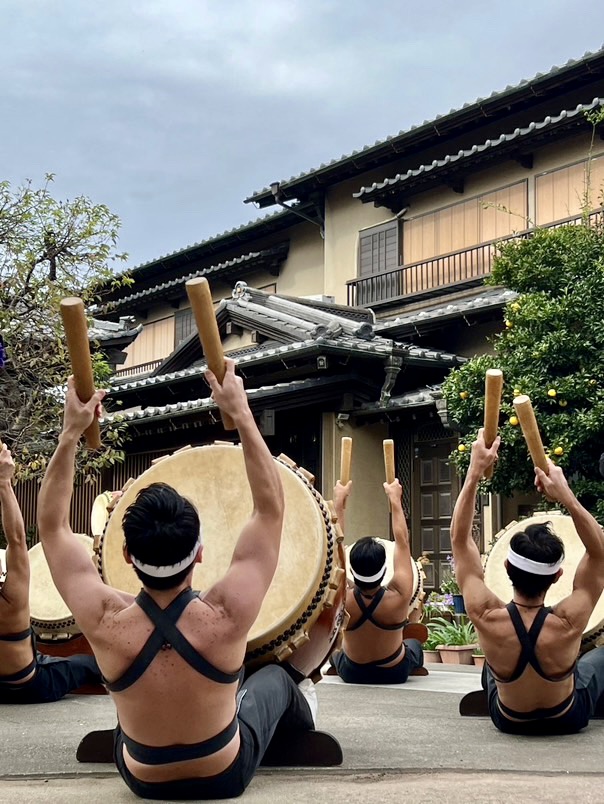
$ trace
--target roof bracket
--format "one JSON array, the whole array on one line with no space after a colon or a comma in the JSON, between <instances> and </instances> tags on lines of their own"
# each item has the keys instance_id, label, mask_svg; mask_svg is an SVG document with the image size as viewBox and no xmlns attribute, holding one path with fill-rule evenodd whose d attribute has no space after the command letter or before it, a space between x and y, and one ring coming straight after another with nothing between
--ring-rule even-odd
<instances>
[{"instance_id":1,"label":"roof bracket","mask_svg":"<svg viewBox=\"0 0 604 804\"><path fill-rule=\"evenodd\" d=\"M325 225L324 212L324 197L309 199L313 216L308 215L295 207L287 205L283 200L284 196L280 186L280 182L273 182L270 186L275 202L279 206L293 213L307 221L319 227L321 238L325 239L324 223Z\"/></svg>"},{"instance_id":2,"label":"roof bracket","mask_svg":"<svg viewBox=\"0 0 604 804\"><path fill-rule=\"evenodd\" d=\"M514 160L522 167L528 170L532 170L534 161L533 153L526 153L522 154L520 153L514 156Z\"/></svg>"},{"instance_id":3,"label":"roof bracket","mask_svg":"<svg viewBox=\"0 0 604 804\"><path fill-rule=\"evenodd\" d=\"M459 194L463 194L465 190L465 185L463 177L451 177L445 181L445 185L451 189L454 193Z\"/></svg>"}]
</instances>

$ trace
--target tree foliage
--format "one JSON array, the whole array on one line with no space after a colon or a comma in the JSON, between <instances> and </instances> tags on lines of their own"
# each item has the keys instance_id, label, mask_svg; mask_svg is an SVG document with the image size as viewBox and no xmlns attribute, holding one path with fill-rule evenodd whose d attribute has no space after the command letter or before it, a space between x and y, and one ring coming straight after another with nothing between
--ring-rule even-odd
<instances>
[{"instance_id":1,"label":"tree foliage","mask_svg":"<svg viewBox=\"0 0 604 804\"><path fill-rule=\"evenodd\" d=\"M106 206L95 204L83 196L67 201L55 200L49 190L53 175L48 175L44 184L36 189L31 182L14 188L7 182L0 183L0 331L4 344L4 354L0 353L0 437L11 449L15 458L18 479L29 479L43 473L61 423L63 396L61 390L71 370L59 310L60 300L67 296L81 296L86 306L97 300L98 288L113 278L112 262L126 258L116 251L120 221ZM97 454L80 451L77 469L86 476L121 458L122 425L117 422L103 430L104 449ZM93 367L96 384L102 388L109 377L110 369L101 352L93 347Z\"/></svg>"},{"instance_id":2,"label":"tree foliage","mask_svg":"<svg viewBox=\"0 0 604 804\"><path fill-rule=\"evenodd\" d=\"M604 448L604 228L584 220L579 224L535 231L531 237L503 244L487 284L506 286L519 295L505 307L503 331L493 338L493 354L472 359L449 375L443 386L449 416L462 435L462 440L452 459L462 473L469 464L471 442L483 420L485 369L500 368L504 373L504 387L500 420L501 454L489 488L509 496L516 492L533 489L534 471L512 404L513 398L520 393L528 395L533 404L545 447L551 459L562 467L572 480L575 492L584 505L604 522L604 481L599 471L599 460Z\"/></svg>"}]
</instances>

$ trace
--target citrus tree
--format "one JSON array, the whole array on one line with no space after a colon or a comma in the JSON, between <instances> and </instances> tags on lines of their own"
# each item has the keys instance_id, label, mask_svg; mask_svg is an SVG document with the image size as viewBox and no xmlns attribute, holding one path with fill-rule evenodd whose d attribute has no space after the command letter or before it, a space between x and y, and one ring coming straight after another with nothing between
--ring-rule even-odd
<instances>
[{"instance_id":1,"label":"citrus tree","mask_svg":"<svg viewBox=\"0 0 604 804\"><path fill-rule=\"evenodd\" d=\"M55 445L62 417L64 387L70 367L59 310L60 300L66 296L80 295L86 305L98 300L97 289L113 279L112 264L126 257L116 251L120 220L105 207L82 196L69 201L55 200L49 190L53 177L49 174L41 187L34 187L31 182L14 188L7 181L0 184L0 437L14 453L17 479L24 480L40 476ZM121 459L122 424L116 422L103 431L104 448L98 454L81 450L78 456L78 475L89 477L103 467ZM96 384L103 388L109 377L110 369L102 353L93 347L93 366Z\"/></svg>"},{"instance_id":2,"label":"citrus tree","mask_svg":"<svg viewBox=\"0 0 604 804\"><path fill-rule=\"evenodd\" d=\"M459 445L451 459L464 474L469 463L471 442L483 420L485 370L500 367L505 375L500 421L501 445L498 462L490 488L506 495L532 489L534 481L534 469L511 401L521 393L530 396L546 450L553 461L563 467L582 503L604 522L604 480L599 471L600 457L604 451L604 228L584 220L581 224L536 231L531 237L502 244L487 284L505 286L519 295L505 307L503 330L492 339L493 353L472 359L449 375L442 388L451 423L461 434Z\"/></svg>"}]
</instances>

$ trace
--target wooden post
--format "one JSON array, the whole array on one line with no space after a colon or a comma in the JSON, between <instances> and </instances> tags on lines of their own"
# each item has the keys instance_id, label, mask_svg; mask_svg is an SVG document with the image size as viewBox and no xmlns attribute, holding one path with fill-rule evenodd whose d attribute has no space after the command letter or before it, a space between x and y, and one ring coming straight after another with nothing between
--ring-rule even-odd
<instances>
[{"instance_id":1,"label":"wooden post","mask_svg":"<svg viewBox=\"0 0 604 804\"><path fill-rule=\"evenodd\" d=\"M485 380L484 426L484 438L486 446L490 448L497 436L499 416L503 383L503 374L501 370L497 369L490 369L486 371ZM493 474L494 467L492 464L485 472L485 478L490 479Z\"/></svg>"},{"instance_id":2,"label":"wooden post","mask_svg":"<svg viewBox=\"0 0 604 804\"><path fill-rule=\"evenodd\" d=\"M89 401L95 392L87 324L83 301L76 297L67 297L60 302L60 310L63 322L72 368L75 384L75 389L79 399L85 403ZM100 425L96 417L84 433L88 449L101 449Z\"/></svg>"},{"instance_id":3,"label":"wooden post","mask_svg":"<svg viewBox=\"0 0 604 804\"><path fill-rule=\"evenodd\" d=\"M217 324L210 288L207 279L201 277L186 281L186 289L195 319L199 336L209 369L215 374L219 383L223 381L226 369L223 349ZM235 423L229 415L221 411L222 422L226 430L232 430L236 429Z\"/></svg>"}]
</instances>

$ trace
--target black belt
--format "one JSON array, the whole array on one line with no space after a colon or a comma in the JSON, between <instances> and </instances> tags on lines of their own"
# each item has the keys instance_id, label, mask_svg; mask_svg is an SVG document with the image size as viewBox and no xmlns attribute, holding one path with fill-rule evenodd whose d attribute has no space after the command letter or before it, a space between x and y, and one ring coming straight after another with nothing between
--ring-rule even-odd
<instances>
[{"instance_id":1,"label":"black belt","mask_svg":"<svg viewBox=\"0 0 604 804\"><path fill-rule=\"evenodd\" d=\"M151 765L160 765L203 758L211 755L228 745L237 732L238 722L236 714L230 724L216 735L206 740L192 744L179 744L168 746L149 746L133 740L122 731L123 741L131 757L142 764Z\"/></svg>"}]
</instances>

